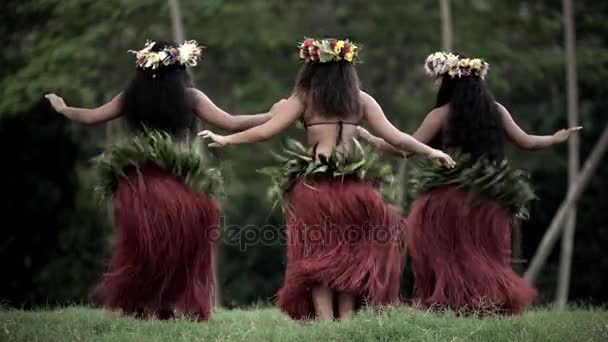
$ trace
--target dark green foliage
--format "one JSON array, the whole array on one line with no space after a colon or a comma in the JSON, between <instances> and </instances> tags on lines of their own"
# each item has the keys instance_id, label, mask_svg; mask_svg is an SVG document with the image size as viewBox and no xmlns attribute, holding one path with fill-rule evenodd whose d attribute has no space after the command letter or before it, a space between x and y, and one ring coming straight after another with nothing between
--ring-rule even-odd
<instances>
[{"instance_id":1,"label":"dark green foliage","mask_svg":"<svg viewBox=\"0 0 608 342\"><path fill-rule=\"evenodd\" d=\"M87 301L89 290L101 273L107 247L108 226L101 209L92 202L92 194L87 188L86 180L78 176L78 170L84 168L80 156L82 151L69 129L68 123L51 111L48 105L41 101L33 106L31 112L25 112L10 118L2 118L0 122L0 148L4 159L0 184L3 195L0 201L1 232L0 245L0 265L3 273L0 285L0 298L4 304L23 306Z\"/></svg>"},{"instance_id":2,"label":"dark green foliage","mask_svg":"<svg viewBox=\"0 0 608 342\"><path fill-rule=\"evenodd\" d=\"M528 206L530 201L536 199L534 192L531 187L527 173L513 168L506 159L499 162L493 162L483 158L474 159L468 154L464 154L457 151L450 151L450 154L456 162L456 166L452 170L427 159L418 159L411 171L410 178L412 197L416 198L419 194L438 188L448 186L455 186L473 194L480 195L486 198L497 201L510 211L518 219L529 219L529 211ZM476 200L472 196L470 200Z\"/></svg>"},{"instance_id":3,"label":"dark green foliage","mask_svg":"<svg viewBox=\"0 0 608 342\"><path fill-rule=\"evenodd\" d=\"M127 170L134 168L138 171L144 166L153 164L181 179L190 187L197 191L213 194L217 194L222 188L222 177L219 169L210 167L208 162L204 161L202 156L192 144L177 142L169 135L158 131L147 130L143 133L116 143L98 158L95 163L99 173L99 183L95 190L103 200L114 196L120 178L126 178Z\"/></svg>"},{"instance_id":4,"label":"dark green foliage","mask_svg":"<svg viewBox=\"0 0 608 342\"><path fill-rule=\"evenodd\" d=\"M394 202L398 195L398 187L395 182L391 164L381 162L377 153L369 149L365 150L354 138L353 142L356 147L355 153L345 156L335 151L329 156L321 156L316 160L304 145L296 140L289 139L283 155L272 153L279 165L266 167L259 171L271 177L271 185L268 190L268 196L275 201L275 205L280 202L284 195L289 191L291 187L299 178L312 179L319 177L350 177L354 176L362 180L368 180L379 187L387 200Z\"/></svg>"},{"instance_id":5,"label":"dark green foliage","mask_svg":"<svg viewBox=\"0 0 608 342\"><path fill-rule=\"evenodd\" d=\"M111 237L106 210L95 203L91 185L94 173L88 160L114 142L104 142L106 126L100 129L71 124L39 103L45 92L55 92L64 97L69 105L96 107L123 90L134 70L134 58L125 51L141 47L146 39L172 39L167 0L4 0L0 6L0 42L4 48L0 58L0 126L3 155L3 188L0 254L6 275L2 280L0 299L13 305L87 301L87 292L101 272ZM411 134L434 103L435 88L421 68L425 55L442 47L438 1L337 1L277 0L255 1L180 0L187 39L195 39L206 46L204 59L192 72L197 84L217 105L235 114L266 111L276 100L290 95L297 69L297 43L307 36L344 36L362 44L361 63L357 67L364 89L378 100L391 122ZM566 126L561 1L512 1L464 0L452 2L455 51L484 58L492 65L487 80L496 98L510 110L517 122L528 132L547 135ZM575 0L578 65L581 107L581 156L586 157L607 121L608 91L604 81L608 78L608 1ZM226 181L225 224L237 228L270 226L272 230L282 231L282 215L265 196L270 180L255 171L275 163L267 151L280 149L278 140L268 143L214 151ZM597 303L608 303L608 254L604 252L608 239L608 163L603 163L581 198L574 251L571 299ZM223 304L234 306L272 299L281 282L285 247L280 242L255 245L244 248L227 242L220 247L219 281ZM529 260L567 190L567 150L565 144L544 151L507 153L513 167L529 171L539 200L531 202L530 219L523 224L523 260ZM556 278L557 248L538 284L543 301L550 300ZM303 132L291 130L286 134L303 136ZM113 122L106 131L115 131ZM20 218L14 225L9 218Z\"/></svg>"}]
</instances>

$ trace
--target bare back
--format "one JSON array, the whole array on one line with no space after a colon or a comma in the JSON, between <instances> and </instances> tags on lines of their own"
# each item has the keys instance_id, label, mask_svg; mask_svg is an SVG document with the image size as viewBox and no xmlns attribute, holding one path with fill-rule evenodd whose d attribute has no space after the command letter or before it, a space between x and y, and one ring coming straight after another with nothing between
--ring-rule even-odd
<instances>
[{"instance_id":1,"label":"bare back","mask_svg":"<svg viewBox=\"0 0 608 342\"><path fill-rule=\"evenodd\" d=\"M507 109L497 102L498 109L505 134L509 140L522 149L527 149L531 150L544 148L554 144L556 139L551 135L532 135L527 133L518 126ZM449 104L436 108L429 112L418 129L413 135L416 139L423 143L430 143L435 138L440 136L448 123L449 115ZM572 128L566 132L566 136L565 140L570 133L574 132L578 128ZM475 135L475 132L470 133Z\"/></svg>"},{"instance_id":2,"label":"bare back","mask_svg":"<svg viewBox=\"0 0 608 342\"><path fill-rule=\"evenodd\" d=\"M223 146L233 144L244 144L265 141L285 130L299 120L308 127L308 145L311 151L318 155L328 155L337 150L347 155L352 152L353 138L357 137L357 126L361 120L368 124L370 129L389 144L399 149L444 160L448 164L453 164L452 160L442 152L433 149L419 142L407 134L400 131L389 122L378 103L367 93L360 91L359 98L361 102L362 113L349 115L344 117L333 117L306 110L304 103L294 94L288 99L277 102L271 110L272 118L263 124L238 133L227 136L220 136L210 131L204 131L198 134L215 141L209 146Z\"/></svg>"},{"instance_id":3,"label":"bare back","mask_svg":"<svg viewBox=\"0 0 608 342\"><path fill-rule=\"evenodd\" d=\"M352 152L353 139L356 135L356 128L361 119L362 115L353 114L345 117L321 115L311 110L305 110L302 114L301 120L307 131L307 136L308 146L315 152L316 156L323 155L328 156L334 151L344 155L348 155Z\"/></svg>"}]
</instances>

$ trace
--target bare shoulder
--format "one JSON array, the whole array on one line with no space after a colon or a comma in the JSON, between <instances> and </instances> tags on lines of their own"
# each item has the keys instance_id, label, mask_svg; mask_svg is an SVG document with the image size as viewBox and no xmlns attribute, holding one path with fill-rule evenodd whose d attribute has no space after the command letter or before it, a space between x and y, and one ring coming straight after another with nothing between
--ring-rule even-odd
<instances>
[{"instance_id":1,"label":"bare shoulder","mask_svg":"<svg viewBox=\"0 0 608 342\"><path fill-rule=\"evenodd\" d=\"M500 103L496 101L495 103L497 107L500 114L505 115L510 115L510 114L506 107L504 106Z\"/></svg>"},{"instance_id":2,"label":"bare shoulder","mask_svg":"<svg viewBox=\"0 0 608 342\"><path fill-rule=\"evenodd\" d=\"M294 93L286 100L289 102L300 107L304 107L304 101L298 95Z\"/></svg>"},{"instance_id":3,"label":"bare shoulder","mask_svg":"<svg viewBox=\"0 0 608 342\"><path fill-rule=\"evenodd\" d=\"M449 112L449 104L445 104L445 105L435 108L428 113L426 117L438 120L444 120L447 116Z\"/></svg>"},{"instance_id":4,"label":"bare shoulder","mask_svg":"<svg viewBox=\"0 0 608 342\"><path fill-rule=\"evenodd\" d=\"M363 115L365 118L368 114L373 113L381 112L382 110L380 106L377 102L372 96L367 93L363 91L360 91L359 95L363 113Z\"/></svg>"},{"instance_id":5,"label":"bare shoulder","mask_svg":"<svg viewBox=\"0 0 608 342\"><path fill-rule=\"evenodd\" d=\"M196 88L188 88L187 91L187 95L197 103L203 101L208 100L208 97L200 90Z\"/></svg>"},{"instance_id":6,"label":"bare shoulder","mask_svg":"<svg viewBox=\"0 0 608 342\"><path fill-rule=\"evenodd\" d=\"M304 106L305 106L303 101L302 101L298 95L294 94L292 94L289 98L285 99L282 99L278 101L273 105L273 109L288 109L298 111L303 111Z\"/></svg>"},{"instance_id":7,"label":"bare shoulder","mask_svg":"<svg viewBox=\"0 0 608 342\"><path fill-rule=\"evenodd\" d=\"M359 93L361 103L365 106L369 104L376 103L375 99L372 96L365 92L361 90Z\"/></svg>"}]
</instances>

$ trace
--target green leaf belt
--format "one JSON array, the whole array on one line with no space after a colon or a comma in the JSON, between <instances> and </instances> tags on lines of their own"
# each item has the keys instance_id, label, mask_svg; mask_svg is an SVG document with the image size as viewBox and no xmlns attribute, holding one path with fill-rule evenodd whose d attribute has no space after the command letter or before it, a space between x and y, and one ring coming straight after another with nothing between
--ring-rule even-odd
<instances>
[{"instance_id":1,"label":"green leaf belt","mask_svg":"<svg viewBox=\"0 0 608 342\"><path fill-rule=\"evenodd\" d=\"M451 151L450 154L457 163L455 168L448 169L427 159L417 161L411 171L410 188L415 198L420 194L435 189L448 186L455 186L461 188L465 191L477 194L483 197L495 200L499 202L518 218L527 219L529 215L528 205L530 201L537 198L530 184L528 173L512 168L507 160L492 162L485 158L474 159L470 155L461 153L457 151Z\"/></svg>"},{"instance_id":2,"label":"green leaf belt","mask_svg":"<svg viewBox=\"0 0 608 342\"><path fill-rule=\"evenodd\" d=\"M157 131L147 130L140 134L117 143L95 160L99 176L96 191L101 199L111 198L116 191L120 178L126 177L126 170L134 168L139 171L143 167L147 165L155 165L177 177L183 180L185 184L195 190L212 194L220 192L222 188L222 178L219 169L208 167L202 156L197 152L191 144L175 141L170 135Z\"/></svg>"},{"instance_id":3,"label":"green leaf belt","mask_svg":"<svg viewBox=\"0 0 608 342\"><path fill-rule=\"evenodd\" d=\"M337 180L354 178L373 182L383 194L387 200L394 201L397 197L399 188L395 185L395 181L390 164L381 162L378 155L362 148L355 140L356 150L354 154L346 157L335 151L331 155L317 159L313 158L307 149L298 141L289 138L283 154L272 153L279 165L264 168L259 171L271 177L271 185L268 191L268 196L274 201L275 205L281 201L298 179L302 178L311 180L330 177Z\"/></svg>"}]
</instances>

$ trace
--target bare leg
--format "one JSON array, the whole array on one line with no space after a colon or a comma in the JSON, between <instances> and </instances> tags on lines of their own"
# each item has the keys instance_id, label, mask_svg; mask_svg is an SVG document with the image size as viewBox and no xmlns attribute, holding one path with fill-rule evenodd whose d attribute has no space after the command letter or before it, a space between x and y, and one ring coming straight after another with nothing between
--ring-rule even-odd
<instances>
[{"instance_id":1,"label":"bare leg","mask_svg":"<svg viewBox=\"0 0 608 342\"><path fill-rule=\"evenodd\" d=\"M313 302L318 319L324 321L333 320L333 300L332 293L331 289L326 286L313 287L312 292Z\"/></svg>"},{"instance_id":2,"label":"bare leg","mask_svg":"<svg viewBox=\"0 0 608 342\"><path fill-rule=\"evenodd\" d=\"M342 320L350 320L354 312L355 300L354 296L343 292L338 293L338 302L339 318Z\"/></svg>"}]
</instances>

